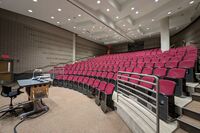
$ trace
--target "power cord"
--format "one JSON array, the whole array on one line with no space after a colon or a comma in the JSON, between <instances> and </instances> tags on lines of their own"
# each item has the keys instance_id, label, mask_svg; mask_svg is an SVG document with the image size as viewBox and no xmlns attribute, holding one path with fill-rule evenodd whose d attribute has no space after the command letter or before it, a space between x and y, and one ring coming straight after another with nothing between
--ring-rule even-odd
<instances>
[{"instance_id":1,"label":"power cord","mask_svg":"<svg viewBox=\"0 0 200 133\"><path fill-rule=\"evenodd\" d=\"M46 109L48 110L43 111L43 112L36 116L30 116L26 117L14 126L14 133L17 133L17 128L20 124L29 119L34 119L48 112L49 110L49 108Z\"/></svg>"}]
</instances>

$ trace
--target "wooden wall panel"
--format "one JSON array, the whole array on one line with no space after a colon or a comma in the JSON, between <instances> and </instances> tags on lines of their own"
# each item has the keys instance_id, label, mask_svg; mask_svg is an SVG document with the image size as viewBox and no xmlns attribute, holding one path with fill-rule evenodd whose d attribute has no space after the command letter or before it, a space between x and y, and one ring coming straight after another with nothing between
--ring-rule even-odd
<instances>
[{"instance_id":1,"label":"wooden wall panel","mask_svg":"<svg viewBox=\"0 0 200 133\"><path fill-rule=\"evenodd\" d=\"M0 55L4 53L8 54L15 59L14 66L14 73L19 73L39 67L50 65L59 64L57 63L67 62L72 60L72 33L70 32L50 24L39 20L18 14L8 11L0 9ZM106 50L106 47L84 39L78 37L77 42L77 58L91 56L95 56L100 54L104 54Z\"/></svg>"}]
</instances>

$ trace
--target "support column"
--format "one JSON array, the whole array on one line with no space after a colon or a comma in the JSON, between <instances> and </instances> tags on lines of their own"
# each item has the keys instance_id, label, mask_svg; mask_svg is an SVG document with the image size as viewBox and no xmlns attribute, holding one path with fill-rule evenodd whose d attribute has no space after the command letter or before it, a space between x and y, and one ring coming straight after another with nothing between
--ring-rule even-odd
<instances>
[{"instance_id":1,"label":"support column","mask_svg":"<svg viewBox=\"0 0 200 133\"><path fill-rule=\"evenodd\" d=\"M74 64L76 60L76 34L74 32L73 37L73 47L72 60Z\"/></svg>"},{"instance_id":2,"label":"support column","mask_svg":"<svg viewBox=\"0 0 200 133\"><path fill-rule=\"evenodd\" d=\"M160 21L161 35L161 48L162 52L167 51L170 49L170 38L169 23L169 18L167 17L165 18L164 18L161 20Z\"/></svg>"}]
</instances>

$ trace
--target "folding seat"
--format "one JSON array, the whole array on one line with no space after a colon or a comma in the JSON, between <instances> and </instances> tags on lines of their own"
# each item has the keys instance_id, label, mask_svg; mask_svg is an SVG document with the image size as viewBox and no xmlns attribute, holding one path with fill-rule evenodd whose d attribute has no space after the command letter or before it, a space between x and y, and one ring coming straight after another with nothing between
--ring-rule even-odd
<instances>
[{"instance_id":1,"label":"folding seat","mask_svg":"<svg viewBox=\"0 0 200 133\"><path fill-rule=\"evenodd\" d=\"M63 87L67 88L68 87L67 83L69 75L64 75L63 78Z\"/></svg>"},{"instance_id":2,"label":"folding seat","mask_svg":"<svg viewBox=\"0 0 200 133\"><path fill-rule=\"evenodd\" d=\"M92 71L87 71L86 76L89 76L87 77L91 76Z\"/></svg>"},{"instance_id":3,"label":"folding seat","mask_svg":"<svg viewBox=\"0 0 200 133\"><path fill-rule=\"evenodd\" d=\"M132 62L131 65L131 67L136 67L137 65L137 63L136 62Z\"/></svg>"},{"instance_id":4,"label":"folding seat","mask_svg":"<svg viewBox=\"0 0 200 133\"><path fill-rule=\"evenodd\" d=\"M150 62L148 63L147 64L146 62L145 67L148 67L153 68L154 67L154 63Z\"/></svg>"},{"instance_id":5,"label":"folding seat","mask_svg":"<svg viewBox=\"0 0 200 133\"><path fill-rule=\"evenodd\" d=\"M91 98L94 97L95 93L95 89L99 86L100 82L100 81L101 80L97 79L93 82L92 86L89 87L87 92L87 96Z\"/></svg>"},{"instance_id":6,"label":"folding seat","mask_svg":"<svg viewBox=\"0 0 200 133\"><path fill-rule=\"evenodd\" d=\"M139 57L137 61L137 63L139 63L144 62L144 61L143 57Z\"/></svg>"},{"instance_id":7,"label":"folding seat","mask_svg":"<svg viewBox=\"0 0 200 133\"><path fill-rule=\"evenodd\" d=\"M72 80L71 81L71 85L70 83L68 87L71 89L73 89L74 85L78 80L79 76L74 76Z\"/></svg>"},{"instance_id":8,"label":"folding seat","mask_svg":"<svg viewBox=\"0 0 200 133\"><path fill-rule=\"evenodd\" d=\"M87 72L86 70L84 71L83 71L81 75L84 76L86 76Z\"/></svg>"},{"instance_id":9,"label":"folding seat","mask_svg":"<svg viewBox=\"0 0 200 133\"><path fill-rule=\"evenodd\" d=\"M97 72L96 71L92 71L91 76L94 77L95 77Z\"/></svg>"},{"instance_id":10,"label":"folding seat","mask_svg":"<svg viewBox=\"0 0 200 133\"><path fill-rule=\"evenodd\" d=\"M101 76L102 77L100 78L105 80L107 77L108 73L107 72L103 72Z\"/></svg>"},{"instance_id":11,"label":"folding seat","mask_svg":"<svg viewBox=\"0 0 200 133\"><path fill-rule=\"evenodd\" d=\"M82 88L80 90L82 93L86 95L87 93L87 87L86 87L89 80L89 78L88 77L84 77L84 78L80 84L79 82L79 88Z\"/></svg>"},{"instance_id":12,"label":"folding seat","mask_svg":"<svg viewBox=\"0 0 200 133\"><path fill-rule=\"evenodd\" d=\"M100 78L102 74L102 72L97 72L95 77L98 78Z\"/></svg>"},{"instance_id":13,"label":"folding seat","mask_svg":"<svg viewBox=\"0 0 200 133\"><path fill-rule=\"evenodd\" d=\"M182 56L177 56L172 58L171 58L170 62L182 61Z\"/></svg>"},{"instance_id":14,"label":"folding seat","mask_svg":"<svg viewBox=\"0 0 200 133\"><path fill-rule=\"evenodd\" d=\"M152 58L151 62L154 63L156 63L160 61L160 59L158 58Z\"/></svg>"},{"instance_id":15,"label":"folding seat","mask_svg":"<svg viewBox=\"0 0 200 133\"><path fill-rule=\"evenodd\" d=\"M159 62L155 63L154 67L157 68L164 68L165 67L165 63L163 62Z\"/></svg>"},{"instance_id":16,"label":"folding seat","mask_svg":"<svg viewBox=\"0 0 200 133\"><path fill-rule=\"evenodd\" d=\"M110 72L106 75L108 76L104 78L109 82L111 82L109 81L113 78L114 74L113 72Z\"/></svg>"},{"instance_id":17,"label":"folding seat","mask_svg":"<svg viewBox=\"0 0 200 133\"><path fill-rule=\"evenodd\" d=\"M145 59L144 57L144 62L147 63L151 62L151 59L146 57Z\"/></svg>"},{"instance_id":18,"label":"folding seat","mask_svg":"<svg viewBox=\"0 0 200 133\"><path fill-rule=\"evenodd\" d=\"M142 68L140 67L135 67L133 71L135 73L141 73L142 72Z\"/></svg>"},{"instance_id":19,"label":"folding seat","mask_svg":"<svg viewBox=\"0 0 200 133\"><path fill-rule=\"evenodd\" d=\"M186 81L189 82L194 82L195 80L195 61L193 60L185 60L180 62L178 67L181 68L183 68L187 70L186 73Z\"/></svg>"},{"instance_id":20,"label":"folding seat","mask_svg":"<svg viewBox=\"0 0 200 133\"><path fill-rule=\"evenodd\" d=\"M74 84L74 87L73 88L78 91L81 92L82 90L81 86L78 85L81 84L84 78L84 76L79 76L77 80Z\"/></svg>"},{"instance_id":21,"label":"folding seat","mask_svg":"<svg viewBox=\"0 0 200 133\"><path fill-rule=\"evenodd\" d=\"M112 72L117 73L119 69L119 67L114 67L112 71Z\"/></svg>"},{"instance_id":22,"label":"folding seat","mask_svg":"<svg viewBox=\"0 0 200 133\"><path fill-rule=\"evenodd\" d=\"M141 68L145 66L145 63L143 62L139 62L141 63L137 63L137 67L141 67Z\"/></svg>"},{"instance_id":23,"label":"folding seat","mask_svg":"<svg viewBox=\"0 0 200 133\"><path fill-rule=\"evenodd\" d=\"M79 71L78 70L77 75L82 75L82 72L84 71Z\"/></svg>"},{"instance_id":24,"label":"folding seat","mask_svg":"<svg viewBox=\"0 0 200 133\"><path fill-rule=\"evenodd\" d=\"M97 88L94 89L96 89L95 92L95 103L99 106L100 105L101 97L102 92L106 90L105 89L107 84L107 82L103 81L102 80Z\"/></svg>"},{"instance_id":25,"label":"folding seat","mask_svg":"<svg viewBox=\"0 0 200 133\"><path fill-rule=\"evenodd\" d=\"M56 86L62 87L63 85L63 75L57 75L53 81L53 85Z\"/></svg>"},{"instance_id":26,"label":"folding seat","mask_svg":"<svg viewBox=\"0 0 200 133\"><path fill-rule=\"evenodd\" d=\"M167 73L167 69L165 68L155 68L153 73L154 75L159 77L160 78L164 78L165 77Z\"/></svg>"},{"instance_id":27,"label":"folding seat","mask_svg":"<svg viewBox=\"0 0 200 133\"><path fill-rule=\"evenodd\" d=\"M184 90L185 92L186 81L185 79L186 69L178 68L174 68L170 69L166 77L164 78L167 79L172 80L176 82L175 95L180 97L183 96Z\"/></svg>"},{"instance_id":28,"label":"folding seat","mask_svg":"<svg viewBox=\"0 0 200 133\"><path fill-rule=\"evenodd\" d=\"M125 71L127 69L124 67L120 67L118 71Z\"/></svg>"},{"instance_id":29,"label":"folding seat","mask_svg":"<svg viewBox=\"0 0 200 133\"><path fill-rule=\"evenodd\" d=\"M69 88L73 88L71 87L72 85L72 81L74 77L73 75L69 75L69 76L65 82L66 82L66 87Z\"/></svg>"},{"instance_id":30,"label":"folding seat","mask_svg":"<svg viewBox=\"0 0 200 133\"><path fill-rule=\"evenodd\" d=\"M174 62L170 61L168 62L166 62L165 67L168 68L177 68L178 67L178 63L180 62L176 61L172 61Z\"/></svg>"},{"instance_id":31,"label":"folding seat","mask_svg":"<svg viewBox=\"0 0 200 133\"><path fill-rule=\"evenodd\" d=\"M174 81L161 79L159 81L159 96L158 94L159 98L159 116L163 121L168 122L173 121L176 116L175 109L174 93L176 85L176 83ZM155 98L156 96L156 91L157 91L156 87L154 87L154 91L155 91L152 96ZM154 103L152 104L156 105L156 102L150 99L149 98L149 102ZM155 108L154 111L155 113Z\"/></svg>"},{"instance_id":32,"label":"folding seat","mask_svg":"<svg viewBox=\"0 0 200 133\"><path fill-rule=\"evenodd\" d=\"M147 74L151 75L153 72L153 68L147 67L148 68L143 68L142 73L143 74Z\"/></svg>"},{"instance_id":33,"label":"folding seat","mask_svg":"<svg viewBox=\"0 0 200 133\"><path fill-rule=\"evenodd\" d=\"M184 60L195 60L196 62L197 58L197 55L186 55L184 58Z\"/></svg>"}]
</instances>

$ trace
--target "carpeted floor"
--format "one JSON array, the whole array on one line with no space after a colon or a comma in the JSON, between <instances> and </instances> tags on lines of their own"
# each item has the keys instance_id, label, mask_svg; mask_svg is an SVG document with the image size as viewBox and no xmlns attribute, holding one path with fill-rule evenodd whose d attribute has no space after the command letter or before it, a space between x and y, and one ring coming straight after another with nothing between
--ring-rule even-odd
<instances>
[{"instance_id":1,"label":"carpeted floor","mask_svg":"<svg viewBox=\"0 0 200 133\"><path fill-rule=\"evenodd\" d=\"M55 87L50 88L49 98L44 100L44 101L50 108L49 112L35 119L28 120L19 125L17 129L18 133L131 133L130 129L126 125L117 114L117 113L113 111L106 114L103 113L100 107L95 104L94 99L91 99L84 95L76 91L63 88ZM0 121L0 133L13 133L13 127L21 120L18 118L8 116L1 120ZM13 102L18 102L27 100L27 95L24 93L16 98ZM9 103L9 98L4 98L0 95L0 107L8 103Z\"/></svg>"}]
</instances>

